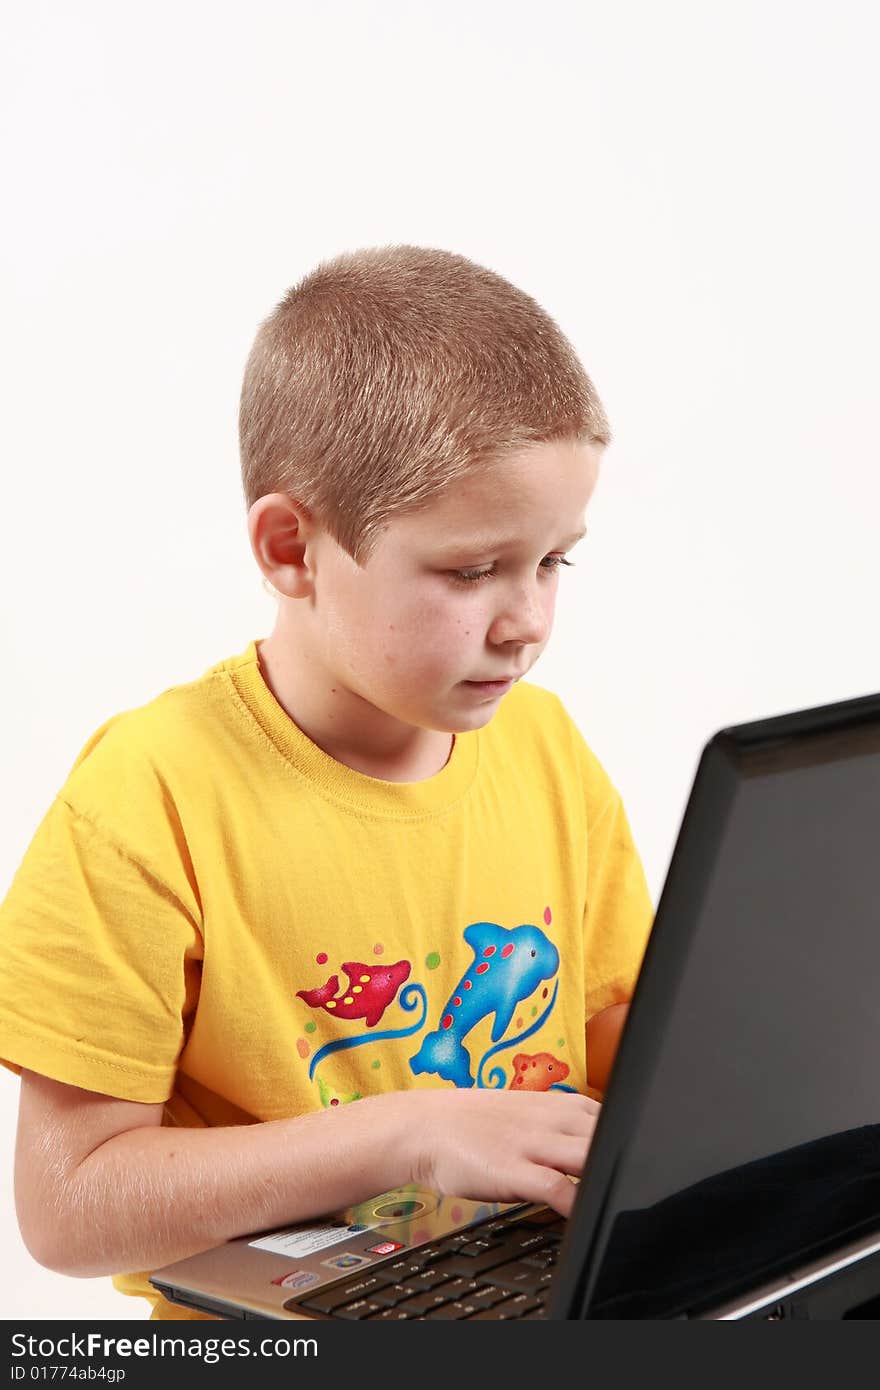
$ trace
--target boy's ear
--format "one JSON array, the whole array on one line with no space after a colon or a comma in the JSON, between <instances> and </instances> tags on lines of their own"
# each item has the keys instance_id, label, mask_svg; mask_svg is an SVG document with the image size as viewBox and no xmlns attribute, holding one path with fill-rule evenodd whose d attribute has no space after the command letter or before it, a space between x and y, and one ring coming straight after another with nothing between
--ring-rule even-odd
<instances>
[{"instance_id":1,"label":"boy's ear","mask_svg":"<svg viewBox=\"0 0 880 1390\"><path fill-rule=\"evenodd\" d=\"M310 543L315 537L318 529L312 515L304 505L283 493L272 493L259 498L251 507L248 514L248 533L253 554L264 576L278 593L290 597L304 597L312 591L314 579Z\"/></svg>"}]
</instances>

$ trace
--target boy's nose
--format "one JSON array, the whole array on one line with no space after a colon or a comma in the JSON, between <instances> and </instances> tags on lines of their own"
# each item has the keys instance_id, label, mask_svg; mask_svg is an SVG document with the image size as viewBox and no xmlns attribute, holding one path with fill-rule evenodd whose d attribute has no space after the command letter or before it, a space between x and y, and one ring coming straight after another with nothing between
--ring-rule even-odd
<instances>
[{"instance_id":1,"label":"boy's nose","mask_svg":"<svg viewBox=\"0 0 880 1390\"><path fill-rule=\"evenodd\" d=\"M546 641L549 634L552 615L547 606L545 598L529 587L518 591L496 616L492 628L492 637L497 642L518 642L524 645L535 645Z\"/></svg>"}]
</instances>

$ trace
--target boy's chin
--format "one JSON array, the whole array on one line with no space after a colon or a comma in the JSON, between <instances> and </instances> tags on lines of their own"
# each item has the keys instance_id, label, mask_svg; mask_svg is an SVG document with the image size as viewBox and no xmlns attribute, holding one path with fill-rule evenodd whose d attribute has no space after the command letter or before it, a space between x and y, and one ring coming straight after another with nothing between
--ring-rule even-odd
<instances>
[{"instance_id":1,"label":"boy's chin","mask_svg":"<svg viewBox=\"0 0 880 1390\"><path fill-rule=\"evenodd\" d=\"M469 709L454 713L440 724L434 726L440 731L452 734L469 732L484 726L492 719L499 707L500 701L492 700L475 704Z\"/></svg>"}]
</instances>

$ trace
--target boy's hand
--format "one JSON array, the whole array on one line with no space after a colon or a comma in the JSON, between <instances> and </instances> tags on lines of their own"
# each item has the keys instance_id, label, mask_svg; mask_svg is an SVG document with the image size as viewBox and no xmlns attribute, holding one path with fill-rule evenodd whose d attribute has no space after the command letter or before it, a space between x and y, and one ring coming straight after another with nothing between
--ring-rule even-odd
<instances>
[{"instance_id":1,"label":"boy's hand","mask_svg":"<svg viewBox=\"0 0 880 1390\"><path fill-rule=\"evenodd\" d=\"M507 1202L528 1201L545 1204L569 1217L577 1191L568 1177L581 1174L601 1107L597 1101L573 1093L534 1093L460 1089L452 1092L422 1091L403 1093L411 1110L409 1152L413 1181L427 1188L473 1200Z\"/></svg>"}]
</instances>

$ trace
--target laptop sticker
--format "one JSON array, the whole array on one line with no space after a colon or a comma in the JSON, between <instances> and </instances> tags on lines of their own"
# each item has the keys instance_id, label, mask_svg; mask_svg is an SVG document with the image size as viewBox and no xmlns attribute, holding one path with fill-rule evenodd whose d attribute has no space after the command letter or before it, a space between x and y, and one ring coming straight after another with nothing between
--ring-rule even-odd
<instances>
[{"instance_id":1,"label":"laptop sticker","mask_svg":"<svg viewBox=\"0 0 880 1390\"><path fill-rule=\"evenodd\" d=\"M405 1220L425 1212L428 1206L426 1202L416 1199L408 1198L383 1202L373 1208L373 1216L378 1219L379 1224L388 1224ZM432 1205L432 1209L437 1205L436 1200Z\"/></svg>"},{"instance_id":2,"label":"laptop sticker","mask_svg":"<svg viewBox=\"0 0 880 1390\"><path fill-rule=\"evenodd\" d=\"M348 1239L352 1236L370 1228L360 1223L352 1225L335 1222L277 1232L247 1243L252 1247L296 1259L305 1258Z\"/></svg>"},{"instance_id":3,"label":"laptop sticker","mask_svg":"<svg viewBox=\"0 0 880 1390\"><path fill-rule=\"evenodd\" d=\"M366 1248L368 1253L383 1255L394 1253L405 1248L403 1243L393 1240L386 1240Z\"/></svg>"},{"instance_id":4,"label":"laptop sticker","mask_svg":"<svg viewBox=\"0 0 880 1390\"><path fill-rule=\"evenodd\" d=\"M320 1281L321 1275L307 1270L296 1270L284 1276L271 1280L271 1284L291 1289L308 1289Z\"/></svg>"},{"instance_id":5,"label":"laptop sticker","mask_svg":"<svg viewBox=\"0 0 880 1390\"><path fill-rule=\"evenodd\" d=\"M370 1262L366 1256L349 1253L344 1253L327 1259L322 1262L327 1267L347 1270L355 1268Z\"/></svg>"}]
</instances>

